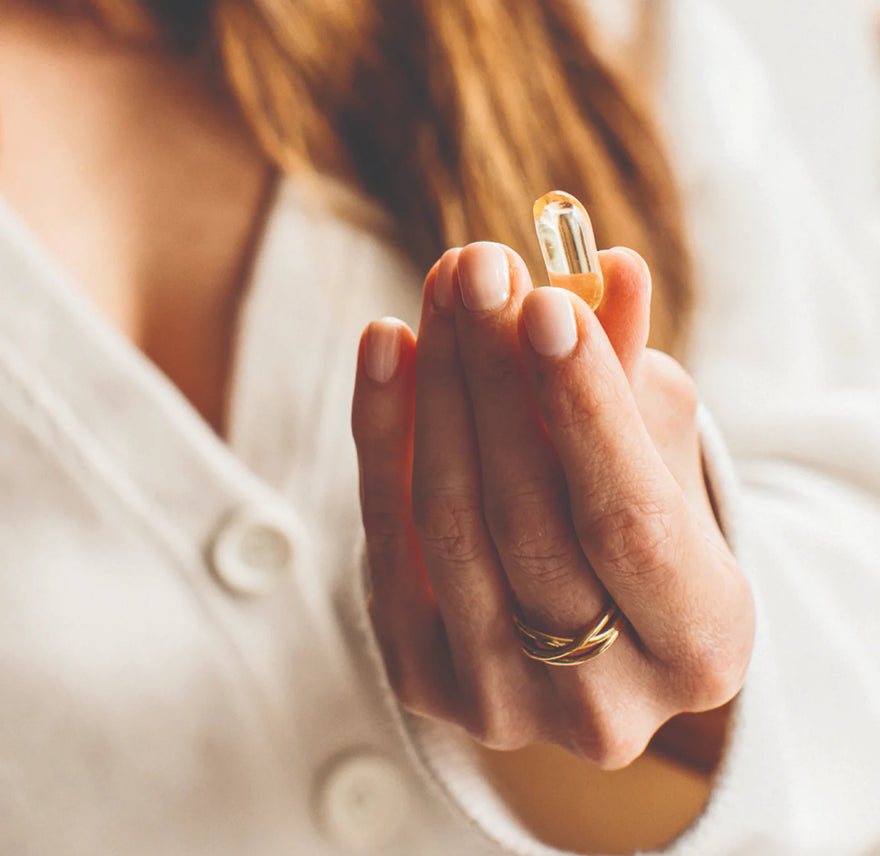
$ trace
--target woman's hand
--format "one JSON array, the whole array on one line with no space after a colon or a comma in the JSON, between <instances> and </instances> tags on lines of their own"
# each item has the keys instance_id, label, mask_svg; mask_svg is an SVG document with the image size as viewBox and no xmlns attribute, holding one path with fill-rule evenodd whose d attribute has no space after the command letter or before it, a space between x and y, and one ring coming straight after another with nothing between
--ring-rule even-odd
<instances>
[{"instance_id":1,"label":"woman's hand","mask_svg":"<svg viewBox=\"0 0 880 856\"><path fill-rule=\"evenodd\" d=\"M601 254L608 296L596 314L570 292L548 288L533 290L525 265L515 253L497 244L482 243L447 252L427 276L418 341L402 323L387 319L370 324L362 340L352 423L360 461L362 506L373 589L371 613L392 685L405 708L458 723L487 746L511 749L536 742L555 743L607 769L624 766L639 756L660 726L678 713L713 710L731 699L741 687L751 651L754 618L750 591L715 522L702 471L693 383L673 359L646 349L650 284L647 267L635 253L618 249ZM524 655L511 617L517 605L528 624L547 633L575 637L602 615L610 596L626 616L625 630L608 650L586 664L565 668L535 662Z\"/></svg>"}]
</instances>

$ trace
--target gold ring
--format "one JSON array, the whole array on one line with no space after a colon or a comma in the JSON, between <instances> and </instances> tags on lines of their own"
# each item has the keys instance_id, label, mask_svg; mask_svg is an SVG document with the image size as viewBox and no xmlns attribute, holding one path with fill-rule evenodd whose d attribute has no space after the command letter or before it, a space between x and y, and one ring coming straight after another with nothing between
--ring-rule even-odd
<instances>
[{"instance_id":1,"label":"gold ring","mask_svg":"<svg viewBox=\"0 0 880 856\"><path fill-rule=\"evenodd\" d=\"M520 638L523 652L531 659L555 666L575 666L588 662L607 650L618 638L624 617L618 606L612 600L601 616L588 630L576 637L562 637L548 634L530 627L516 610L513 615L514 625Z\"/></svg>"}]
</instances>

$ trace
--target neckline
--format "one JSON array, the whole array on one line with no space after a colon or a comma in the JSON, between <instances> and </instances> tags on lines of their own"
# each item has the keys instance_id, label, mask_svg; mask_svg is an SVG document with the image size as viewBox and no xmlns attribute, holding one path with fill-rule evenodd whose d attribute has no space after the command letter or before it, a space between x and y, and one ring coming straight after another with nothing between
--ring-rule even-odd
<instances>
[{"instance_id":1,"label":"neckline","mask_svg":"<svg viewBox=\"0 0 880 856\"><path fill-rule=\"evenodd\" d=\"M114 332L117 338L128 344L131 351L181 397L192 412L192 416L225 447L235 455L232 438L236 409L235 395L240 364L241 340L245 326L245 318L251 303L250 296L257 286L257 275L271 228L283 195L283 186L290 180L276 169L272 169L256 207L254 219L248 230L230 299L234 304L234 314L229 323L229 345L221 404L220 423L216 428L201 412L154 359L113 322L89 294L86 286L70 273L10 201L0 192L0 227L11 230L16 240L26 247L31 256L41 258L43 268L62 290L68 291L71 300L81 302L83 312L91 316L92 323Z\"/></svg>"},{"instance_id":2,"label":"neckline","mask_svg":"<svg viewBox=\"0 0 880 856\"><path fill-rule=\"evenodd\" d=\"M272 224L277 221L285 184L290 181L277 168L273 168L263 192L250 231L237 276L236 308L232 321L225 381L222 397L222 422L218 431L213 428L187 399L195 414L216 437L224 447L237 457L233 441L236 426L238 378L241 370L242 341L247 327L246 321L252 306L252 295L258 286L262 267L261 263L267 253ZM165 375L168 383L175 384ZM152 362L147 355L143 354L144 358Z\"/></svg>"},{"instance_id":3,"label":"neckline","mask_svg":"<svg viewBox=\"0 0 880 856\"><path fill-rule=\"evenodd\" d=\"M251 305L263 287L262 260L272 242L279 240L272 226L291 197L287 179L282 177L267 206L250 261L250 272L237 312L226 398L226 440L221 438L161 369L110 321L57 261L15 209L0 194L0 352L0 368L31 399L60 419L80 441L99 452L110 468L120 471L153 501L154 508L179 506L180 496L195 492L214 495L210 510L206 501L192 508L200 536L215 524L221 508L248 502L278 506L288 504L255 474L235 449L237 410L237 374Z\"/></svg>"}]
</instances>

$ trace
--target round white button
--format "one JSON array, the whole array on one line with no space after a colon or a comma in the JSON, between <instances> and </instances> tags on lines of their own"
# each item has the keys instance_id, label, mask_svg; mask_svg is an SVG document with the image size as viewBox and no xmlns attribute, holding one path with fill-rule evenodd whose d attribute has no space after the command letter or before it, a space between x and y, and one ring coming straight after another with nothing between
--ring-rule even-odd
<instances>
[{"instance_id":1,"label":"round white button","mask_svg":"<svg viewBox=\"0 0 880 856\"><path fill-rule=\"evenodd\" d=\"M212 567L217 577L233 592L246 594L257 594L267 591L292 572L294 563L294 538L284 523L271 513L254 509L249 509L236 512L224 522L214 540L211 550Z\"/></svg>"},{"instance_id":2,"label":"round white button","mask_svg":"<svg viewBox=\"0 0 880 856\"><path fill-rule=\"evenodd\" d=\"M398 767L388 759L370 750L364 750L338 759L325 774L319 792L318 808L322 825L328 836L338 844L353 851L364 853L378 850L391 842L403 826L409 807L409 794L404 776Z\"/></svg>"}]
</instances>

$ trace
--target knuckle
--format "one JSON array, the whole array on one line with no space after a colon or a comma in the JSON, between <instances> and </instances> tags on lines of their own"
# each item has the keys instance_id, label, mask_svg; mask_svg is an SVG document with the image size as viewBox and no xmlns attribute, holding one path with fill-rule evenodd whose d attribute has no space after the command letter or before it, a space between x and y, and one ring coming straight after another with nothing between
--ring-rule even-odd
<instances>
[{"instance_id":1,"label":"knuckle","mask_svg":"<svg viewBox=\"0 0 880 856\"><path fill-rule=\"evenodd\" d=\"M562 384L554 393L552 419L557 429L567 435L581 435L592 429L593 422L602 421L616 421L618 417L619 401L613 384L600 371L592 379L591 383L574 385Z\"/></svg>"},{"instance_id":2,"label":"knuckle","mask_svg":"<svg viewBox=\"0 0 880 856\"><path fill-rule=\"evenodd\" d=\"M414 675L412 669L408 668L396 657L385 656L386 671L389 683L399 702L405 708L413 712L418 712L420 699L422 695L421 688L421 681L418 676Z\"/></svg>"},{"instance_id":3,"label":"knuckle","mask_svg":"<svg viewBox=\"0 0 880 856\"><path fill-rule=\"evenodd\" d=\"M365 506L363 510L363 523L368 553L373 560L386 561L391 558L397 556L404 547L406 542L405 531L405 522L401 513L381 507Z\"/></svg>"},{"instance_id":4,"label":"knuckle","mask_svg":"<svg viewBox=\"0 0 880 856\"><path fill-rule=\"evenodd\" d=\"M571 735L569 739L569 750L604 770L617 770L626 767L642 755L647 744L647 740L635 731L619 721L618 717L609 711L599 710L594 708L576 719L572 724Z\"/></svg>"},{"instance_id":5,"label":"knuckle","mask_svg":"<svg viewBox=\"0 0 880 856\"><path fill-rule=\"evenodd\" d=\"M669 574L675 572L678 561L678 550L673 505L664 499L643 498L639 500L601 509L586 521L580 533L585 541L594 548L587 552L610 572L626 578L638 577L642 582L655 578L659 584L667 579Z\"/></svg>"},{"instance_id":6,"label":"knuckle","mask_svg":"<svg viewBox=\"0 0 880 856\"><path fill-rule=\"evenodd\" d=\"M509 352L505 351L501 353L484 354L480 358L473 361L470 372L475 382L490 395L498 391L508 388L513 384L520 386L523 371L519 361L512 359Z\"/></svg>"},{"instance_id":7,"label":"knuckle","mask_svg":"<svg viewBox=\"0 0 880 856\"><path fill-rule=\"evenodd\" d=\"M498 751L515 751L530 745L530 741L513 732L501 729L489 723L478 722L468 729L470 736L478 743L487 748Z\"/></svg>"},{"instance_id":8,"label":"knuckle","mask_svg":"<svg viewBox=\"0 0 880 856\"><path fill-rule=\"evenodd\" d=\"M494 699L481 697L477 702L469 718L467 730L471 737L485 747L499 751L514 751L534 743L536 739L532 725L516 712L520 710L513 699L507 704L503 704Z\"/></svg>"},{"instance_id":9,"label":"knuckle","mask_svg":"<svg viewBox=\"0 0 880 856\"><path fill-rule=\"evenodd\" d=\"M409 712L417 715L450 720L455 716L454 698L450 693L452 686L445 671L445 664L424 645L427 640L417 638L419 632L393 619L387 609L380 609L374 600L370 602L369 611L376 641L380 650L386 679L400 706Z\"/></svg>"},{"instance_id":10,"label":"knuckle","mask_svg":"<svg viewBox=\"0 0 880 856\"><path fill-rule=\"evenodd\" d=\"M415 658L401 652L401 648L395 645L382 644L382 655L388 683L399 705L410 713L421 716L447 718L452 715L445 698L438 694L438 687L432 684L432 674Z\"/></svg>"},{"instance_id":11,"label":"knuckle","mask_svg":"<svg viewBox=\"0 0 880 856\"><path fill-rule=\"evenodd\" d=\"M680 674L686 675L687 687L686 696L691 707L698 710L708 710L719 706L730 700L741 688L748 659L743 656L739 646L730 644L729 640L708 636L696 642L691 641Z\"/></svg>"},{"instance_id":12,"label":"knuckle","mask_svg":"<svg viewBox=\"0 0 880 856\"><path fill-rule=\"evenodd\" d=\"M541 489L527 491L505 495L502 501L491 503L487 512L489 527L494 542L507 562L541 582L552 583L569 578L578 567L574 540L570 533L560 526L552 502Z\"/></svg>"},{"instance_id":13,"label":"knuckle","mask_svg":"<svg viewBox=\"0 0 880 856\"><path fill-rule=\"evenodd\" d=\"M751 591L744 579L739 579L739 592L727 601L724 608L724 616L707 622L701 628L691 625L691 629L682 642L672 665L678 678L677 682L684 687L684 700L692 710L710 710L730 701L742 688L750 660L754 635L754 608Z\"/></svg>"},{"instance_id":14,"label":"knuckle","mask_svg":"<svg viewBox=\"0 0 880 856\"><path fill-rule=\"evenodd\" d=\"M408 501L405 491L400 485L402 468L401 457L401 439L392 437L382 437L365 443L358 449L360 478L361 502L365 512L377 508L400 508L402 503Z\"/></svg>"},{"instance_id":15,"label":"knuckle","mask_svg":"<svg viewBox=\"0 0 880 856\"><path fill-rule=\"evenodd\" d=\"M373 501L365 501L362 511L363 522L368 538L385 539L398 539L403 532L405 527L404 518L400 511L393 507L391 503L380 498L372 497Z\"/></svg>"},{"instance_id":16,"label":"knuckle","mask_svg":"<svg viewBox=\"0 0 880 856\"><path fill-rule=\"evenodd\" d=\"M423 552L441 561L452 564L467 564L483 556L486 550L484 524L479 498L467 492L439 491L430 492L418 491L414 497L413 513L416 527Z\"/></svg>"}]
</instances>

